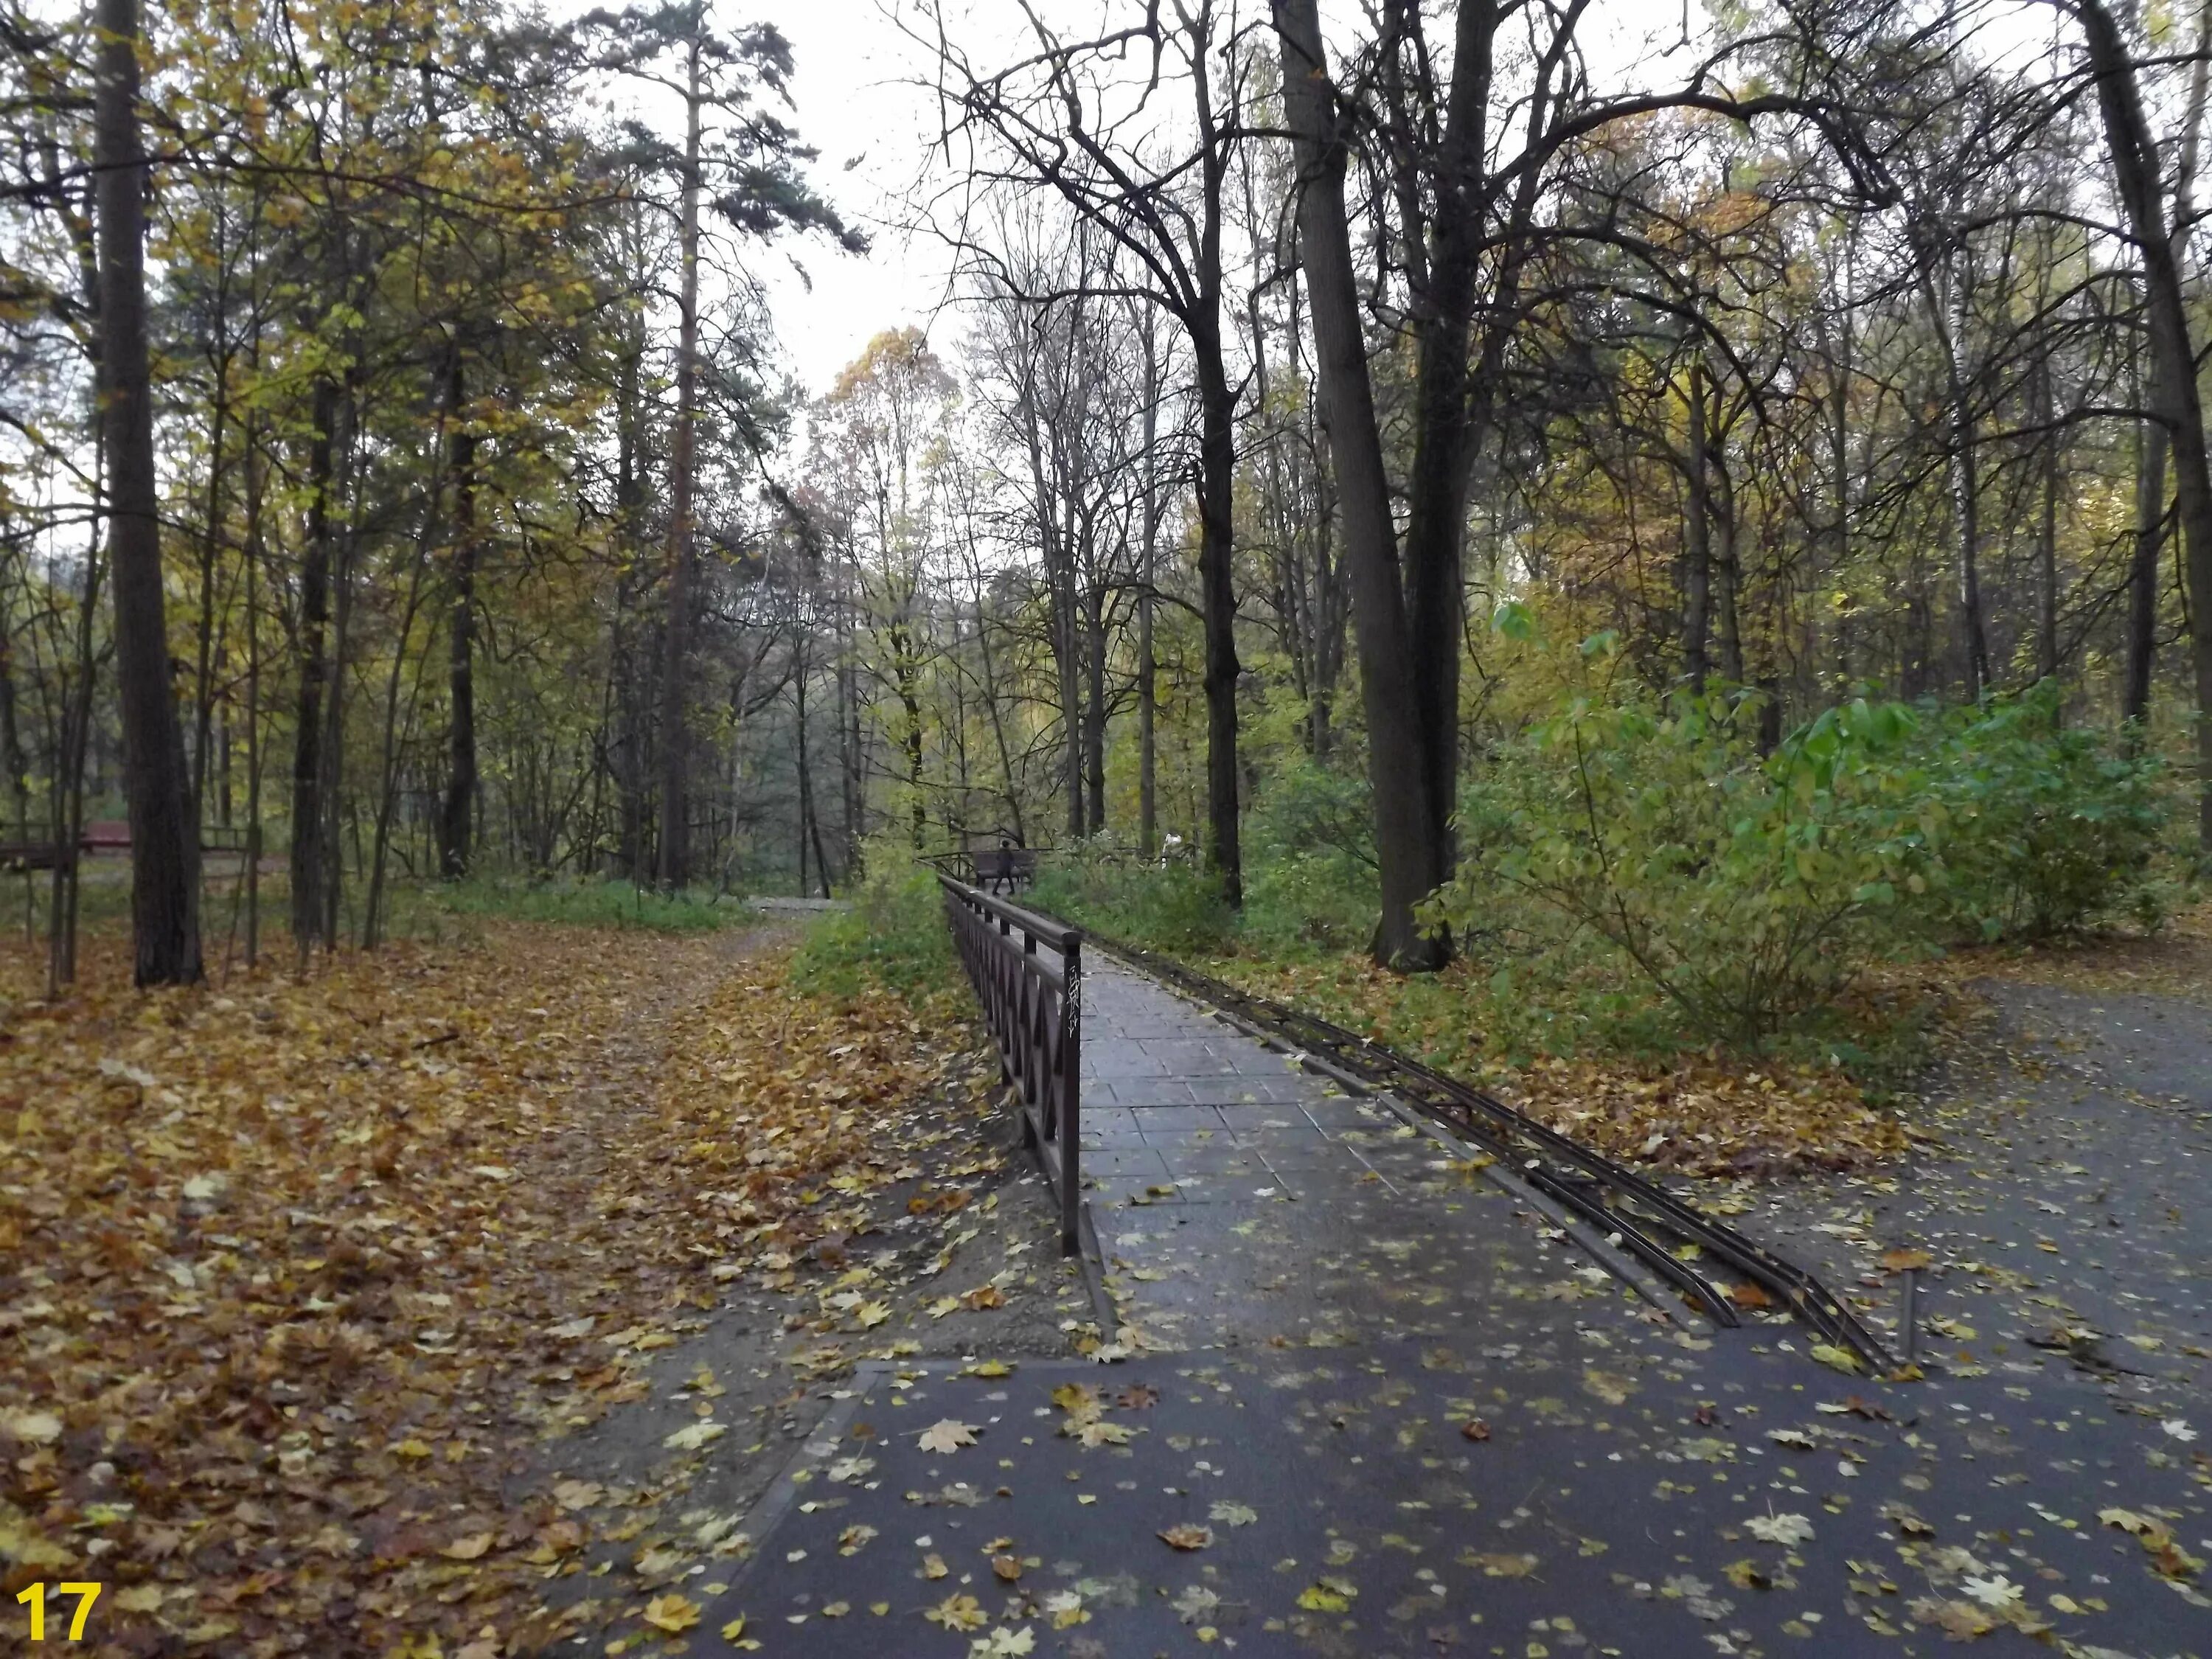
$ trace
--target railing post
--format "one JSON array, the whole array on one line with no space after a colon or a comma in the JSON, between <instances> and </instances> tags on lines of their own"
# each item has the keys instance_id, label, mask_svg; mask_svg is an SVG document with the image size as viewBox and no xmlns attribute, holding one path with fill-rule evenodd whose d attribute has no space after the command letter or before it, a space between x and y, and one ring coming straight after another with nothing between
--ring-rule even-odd
<instances>
[{"instance_id":1,"label":"railing post","mask_svg":"<svg viewBox=\"0 0 2212 1659\"><path fill-rule=\"evenodd\" d=\"M1001 1060L1002 1074L1016 1089L1024 1140L1036 1146L1056 1192L1063 1253L1080 1250L1080 1111L1082 969L1079 932L1039 919L941 871L950 926ZM1060 958L1056 968L1046 959L1053 952ZM1055 1010L1048 1002L1055 994L1060 1000Z\"/></svg>"},{"instance_id":2,"label":"railing post","mask_svg":"<svg viewBox=\"0 0 2212 1659\"><path fill-rule=\"evenodd\" d=\"M1080 1149L1079 1107L1081 1045L1082 976L1079 934L1071 930L1063 939L1065 980L1061 1012L1060 1094L1056 1113L1060 1158L1061 1254L1073 1255L1080 1250Z\"/></svg>"}]
</instances>

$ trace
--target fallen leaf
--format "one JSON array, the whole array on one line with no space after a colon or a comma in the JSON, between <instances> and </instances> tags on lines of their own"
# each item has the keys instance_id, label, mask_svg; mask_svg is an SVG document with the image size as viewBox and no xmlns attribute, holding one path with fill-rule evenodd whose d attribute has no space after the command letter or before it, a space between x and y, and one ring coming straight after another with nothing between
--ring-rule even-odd
<instances>
[{"instance_id":1,"label":"fallen leaf","mask_svg":"<svg viewBox=\"0 0 2212 1659\"><path fill-rule=\"evenodd\" d=\"M921 1449L939 1454L950 1454L962 1448L976 1444L976 1431L974 1426L950 1419L943 1419L919 1433L918 1441Z\"/></svg>"},{"instance_id":2,"label":"fallen leaf","mask_svg":"<svg viewBox=\"0 0 2212 1659\"><path fill-rule=\"evenodd\" d=\"M988 1620L979 1601L972 1595L963 1593L951 1595L941 1603L925 1610L924 1616L929 1621L941 1626L949 1632L967 1632L981 1629Z\"/></svg>"},{"instance_id":3,"label":"fallen leaf","mask_svg":"<svg viewBox=\"0 0 2212 1659\"><path fill-rule=\"evenodd\" d=\"M699 1606L680 1594L671 1593L653 1598L647 1602L642 1615L646 1622L664 1632L678 1633L695 1626L700 1622L702 1610Z\"/></svg>"},{"instance_id":4,"label":"fallen leaf","mask_svg":"<svg viewBox=\"0 0 2212 1659\"><path fill-rule=\"evenodd\" d=\"M1814 1536L1814 1526L1805 1516L1791 1513L1752 1516L1744 1522L1745 1530L1759 1540L1788 1547L1808 1541Z\"/></svg>"}]
</instances>

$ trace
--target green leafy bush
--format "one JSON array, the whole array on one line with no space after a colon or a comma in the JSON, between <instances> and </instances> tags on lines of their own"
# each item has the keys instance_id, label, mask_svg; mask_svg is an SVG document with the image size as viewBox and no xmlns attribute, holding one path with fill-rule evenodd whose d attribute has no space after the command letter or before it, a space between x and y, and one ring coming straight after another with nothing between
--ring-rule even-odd
<instances>
[{"instance_id":1,"label":"green leafy bush","mask_svg":"<svg viewBox=\"0 0 2212 1659\"><path fill-rule=\"evenodd\" d=\"M802 988L838 996L853 996L872 988L884 988L918 1003L963 984L946 924L939 887L933 873L887 847L867 862L868 873L852 895L848 909L823 912L811 923L793 964L793 982Z\"/></svg>"},{"instance_id":2,"label":"green leafy bush","mask_svg":"<svg viewBox=\"0 0 2212 1659\"><path fill-rule=\"evenodd\" d=\"M1931 794L1942 805L1947 827L1942 851L1946 878L1936 908L1951 933L1968 939L2045 939L2124 916L2153 926L2161 918L2160 890L2153 867L2167 819L2163 765L2153 756L2125 754L2098 732L2062 726L2063 691L2048 680L2018 696L1950 710L1931 721L1924 766Z\"/></svg>"},{"instance_id":3,"label":"green leafy bush","mask_svg":"<svg viewBox=\"0 0 2212 1659\"><path fill-rule=\"evenodd\" d=\"M1277 949L1311 946L1345 950L1366 945L1374 930L1380 905L1370 790L1364 776L1332 770L1302 757L1264 784L1244 825L1245 908L1239 932L1251 944Z\"/></svg>"},{"instance_id":4,"label":"green leafy bush","mask_svg":"<svg viewBox=\"0 0 2212 1659\"><path fill-rule=\"evenodd\" d=\"M1216 878L1182 862L1162 866L1141 863L1104 844L1079 843L1058 852L1041 865L1034 888L1021 902L1044 913L1128 942L1171 953L1208 955L1227 949L1237 923Z\"/></svg>"},{"instance_id":5,"label":"green leafy bush","mask_svg":"<svg viewBox=\"0 0 2212 1659\"><path fill-rule=\"evenodd\" d=\"M1826 714L1762 766L1751 742L1756 720L1722 696L1656 699L1632 689L1607 698L1580 695L1497 757L1473 792L1462 872L1433 903L1436 918L1472 935L1499 925L1502 896L1539 935L1595 934L1621 953L1700 1035L1758 1045L1798 1012L1832 999L1883 942L1873 919L1930 883L1932 824L1901 754L1913 717L1899 705L1859 702Z\"/></svg>"},{"instance_id":6,"label":"green leafy bush","mask_svg":"<svg viewBox=\"0 0 2212 1659\"><path fill-rule=\"evenodd\" d=\"M562 878L533 881L477 876L450 885L422 884L416 890L421 904L451 915L682 933L710 933L751 919L739 899L688 890L671 895L641 888L627 881ZM394 896L394 931L404 931L405 899Z\"/></svg>"},{"instance_id":7,"label":"green leafy bush","mask_svg":"<svg viewBox=\"0 0 2212 1659\"><path fill-rule=\"evenodd\" d=\"M1617 686L1577 694L1492 755L1462 801L1462 867L1431 908L1464 937L1542 957L1601 940L1668 1002L1691 1036L1756 1046L1830 1006L1870 963L1964 938L2041 937L2152 908L2151 867L2165 817L2156 763L2124 755L2096 733L2063 729L2055 687L1950 711L1860 698L1825 711L1761 758L1751 698L1656 696Z\"/></svg>"}]
</instances>

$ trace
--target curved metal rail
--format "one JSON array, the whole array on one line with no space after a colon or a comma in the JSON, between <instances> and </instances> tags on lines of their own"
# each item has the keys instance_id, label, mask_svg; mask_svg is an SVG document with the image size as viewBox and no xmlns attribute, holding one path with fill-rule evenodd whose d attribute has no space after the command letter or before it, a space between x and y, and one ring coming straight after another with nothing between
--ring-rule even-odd
<instances>
[{"instance_id":1,"label":"curved metal rail","mask_svg":"<svg viewBox=\"0 0 2212 1659\"><path fill-rule=\"evenodd\" d=\"M1827 1341L1851 1351L1879 1374L1897 1366L1885 1346L1817 1277L1687 1203L1644 1176L1583 1146L1478 1089L1331 1022L1209 977L1151 951L1091 933L1093 942L1158 977L1373 1085L1382 1087L1491 1152L1530 1186L1603 1229L1717 1322L1731 1328L1741 1323L1736 1304L1722 1286L1683 1260L1659 1235L1691 1244L1765 1293L1771 1302L1801 1319Z\"/></svg>"}]
</instances>

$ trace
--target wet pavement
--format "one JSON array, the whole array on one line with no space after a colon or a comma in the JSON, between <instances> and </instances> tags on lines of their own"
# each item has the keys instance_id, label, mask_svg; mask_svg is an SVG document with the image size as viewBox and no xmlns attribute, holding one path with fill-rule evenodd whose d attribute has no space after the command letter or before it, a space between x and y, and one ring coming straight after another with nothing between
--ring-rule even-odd
<instances>
[{"instance_id":1,"label":"wet pavement","mask_svg":"<svg viewBox=\"0 0 2212 1659\"><path fill-rule=\"evenodd\" d=\"M1727 1332L1639 1295L1605 1265L1616 1256L1386 1103L1355 1097L1149 981L1101 962L1086 975L1085 1118L1093 1219L1125 1324L1113 1364L1027 1362L992 1355L861 1372L783 1481L750 1568L708 1607L696 1649L738 1617L762 1652L823 1656L1053 1654L1083 1659L1212 1651L1317 1656L1933 1654L1955 1640L2134 1659L2212 1654L2212 1605L2200 1560L2212 1554L2212 1413L2184 1370L2148 1381L2021 1343L1978 1353L1949 1337L1925 1382L1881 1382L1820 1362L1808 1331L1776 1316ZM1856 1205L1820 1264L1881 1307L1894 1295L1871 1258L1893 1243L1924 1243L1945 1259L1931 1291L1966 1281L1966 1215L1875 1217L1868 1193L1808 1188L1788 1214L1741 1217L1771 1238ZM1974 1263L2012 1261L2010 1212L1975 1218Z\"/></svg>"}]
</instances>

